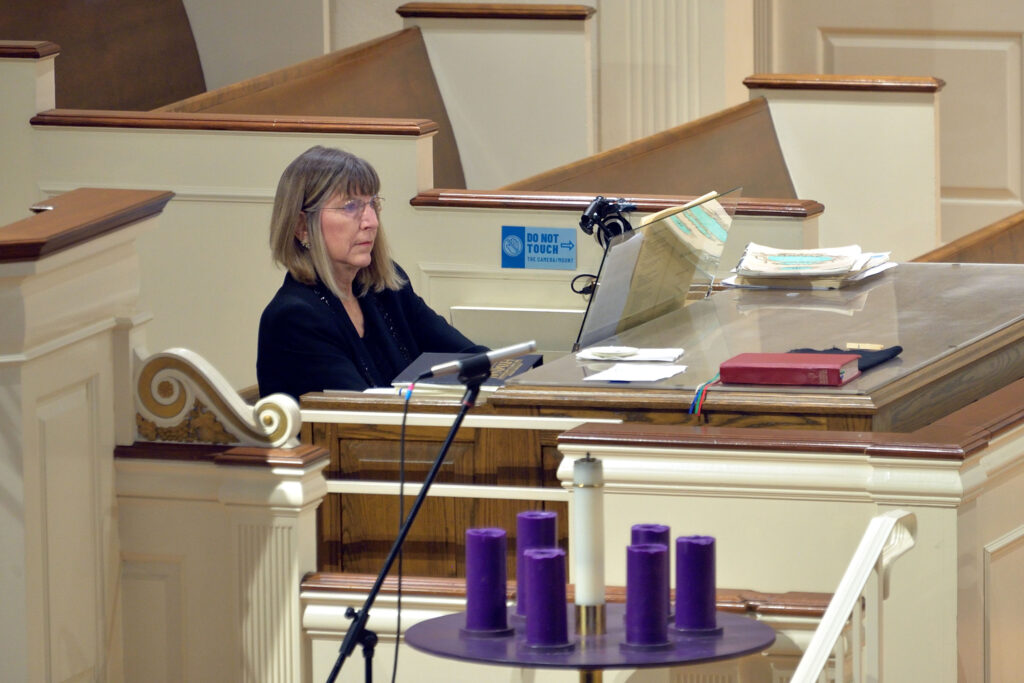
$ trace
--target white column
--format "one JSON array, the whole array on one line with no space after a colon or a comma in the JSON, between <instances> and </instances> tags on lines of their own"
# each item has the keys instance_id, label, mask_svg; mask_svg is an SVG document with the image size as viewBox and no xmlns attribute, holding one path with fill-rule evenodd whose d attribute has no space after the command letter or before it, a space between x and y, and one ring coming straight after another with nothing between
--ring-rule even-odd
<instances>
[{"instance_id":1,"label":"white column","mask_svg":"<svg viewBox=\"0 0 1024 683\"><path fill-rule=\"evenodd\" d=\"M0 595L5 596L0 614L0 654L5 680L121 680L121 646L119 588L119 544L113 481L114 387L117 364L128 360L114 355L114 330L120 324L130 338L138 292L137 258L133 242L151 219L38 260L0 264L0 468Z\"/></svg>"},{"instance_id":2,"label":"white column","mask_svg":"<svg viewBox=\"0 0 1024 683\"><path fill-rule=\"evenodd\" d=\"M303 669L299 588L303 575L316 570L316 509L327 492L326 482L321 473L329 460L322 457L312 463L292 466L229 467L222 476L219 497L227 510L233 559L240 652L238 680L265 683L288 683L306 679Z\"/></svg>"}]
</instances>

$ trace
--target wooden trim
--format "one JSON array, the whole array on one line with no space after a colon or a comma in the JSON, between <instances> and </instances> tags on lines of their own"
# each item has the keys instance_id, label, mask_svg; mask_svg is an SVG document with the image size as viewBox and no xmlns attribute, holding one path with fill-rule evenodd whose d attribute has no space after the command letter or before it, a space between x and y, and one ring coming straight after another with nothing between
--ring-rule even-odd
<instances>
[{"instance_id":1,"label":"wooden trim","mask_svg":"<svg viewBox=\"0 0 1024 683\"><path fill-rule=\"evenodd\" d=\"M558 438L559 443L577 446L610 445L614 444L645 447L676 448L755 449L863 454L876 457L920 458L962 461L986 447L992 438L1024 422L1024 380L1018 380L917 431L909 433L822 432L818 431L645 425L637 423L613 424L584 424L563 433Z\"/></svg>"},{"instance_id":2,"label":"wooden trim","mask_svg":"<svg viewBox=\"0 0 1024 683\"><path fill-rule=\"evenodd\" d=\"M499 190L489 191L434 188L417 194L410 202L413 206L424 207L556 210L583 211L594 198L593 194L569 192L547 192L536 190ZM757 198L741 198L737 200L723 199L722 205L734 208L736 215L800 218L807 218L823 213L824 205L812 200ZM687 196L647 195L624 197L636 205L638 211L653 212L683 204L694 197Z\"/></svg>"},{"instance_id":3,"label":"wooden trim","mask_svg":"<svg viewBox=\"0 0 1024 683\"><path fill-rule=\"evenodd\" d=\"M832 596L827 593L795 592L779 593L767 593L744 589L727 589L719 588L716 595L718 608L726 611L762 615L782 615L820 618L824 613ZM301 591L314 591L322 593L368 593L375 581L377 576L366 574L334 573L310 573L305 576L301 584ZM405 576L402 580L402 594L410 595L465 598L465 579L435 578L416 576ZM626 591L624 586L607 586L606 599L611 603L624 603ZM396 594L398 581L390 575L384 582L381 590L381 594ZM507 594L510 599L515 597L516 582L510 581L507 586ZM567 597L570 601L574 595L574 586L570 583L567 587Z\"/></svg>"},{"instance_id":4,"label":"wooden trim","mask_svg":"<svg viewBox=\"0 0 1024 683\"><path fill-rule=\"evenodd\" d=\"M292 449L278 448L246 447L235 447L224 450L214 457L214 462L219 465L274 467L281 467L303 469L318 461L329 459L330 455L329 451L319 446L304 444Z\"/></svg>"},{"instance_id":5,"label":"wooden trim","mask_svg":"<svg viewBox=\"0 0 1024 683\"><path fill-rule=\"evenodd\" d=\"M0 228L0 263L32 261L81 244L96 237L109 233L141 220L161 213L174 193L167 191L100 189L80 188L37 204L31 209L39 212L34 215Z\"/></svg>"},{"instance_id":6,"label":"wooden trim","mask_svg":"<svg viewBox=\"0 0 1024 683\"><path fill-rule=\"evenodd\" d=\"M420 136L437 132L438 124L427 119L410 119L355 117L252 115L232 114L121 111L54 109L39 113L30 119L30 124L42 126L62 126L242 131L396 135Z\"/></svg>"},{"instance_id":7,"label":"wooden trim","mask_svg":"<svg viewBox=\"0 0 1024 683\"><path fill-rule=\"evenodd\" d=\"M586 423L559 435L558 443L580 447L617 444L635 447L671 448L693 448L712 447L716 450L785 450L789 452L824 452L854 455L867 454L877 447L887 455L904 455L920 458L927 449L927 457L935 459L962 460L965 456L964 449L956 442L931 444L904 434L860 432L836 432L763 428L753 429L717 427L684 427L673 425L646 425L639 423L607 424ZM948 437L956 436L946 431Z\"/></svg>"},{"instance_id":8,"label":"wooden trim","mask_svg":"<svg viewBox=\"0 0 1024 683\"><path fill-rule=\"evenodd\" d=\"M984 263L1024 263L1024 210L995 223L975 231L917 257L913 261L938 263L961 262Z\"/></svg>"},{"instance_id":9,"label":"wooden trim","mask_svg":"<svg viewBox=\"0 0 1024 683\"><path fill-rule=\"evenodd\" d=\"M225 445L198 443L192 444L153 442L135 442L130 445L119 445L114 448L114 459L140 459L176 461L212 462L217 453L222 453L225 449Z\"/></svg>"},{"instance_id":10,"label":"wooden trim","mask_svg":"<svg viewBox=\"0 0 1024 683\"><path fill-rule=\"evenodd\" d=\"M187 444L156 442L136 442L129 446L116 446L114 452L115 459L138 459L176 461L211 462L219 465L232 466L280 467L302 469L320 460L329 458L329 452L321 447L303 444L293 449L250 447L235 447L212 444Z\"/></svg>"},{"instance_id":11,"label":"wooden trim","mask_svg":"<svg viewBox=\"0 0 1024 683\"><path fill-rule=\"evenodd\" d=\"M945 85L945 80L933 77L912 77L890 76L821 74L755 74L744 79L743 83L750 89L789 89L812 90L857 91L932 93L940 91Z\"/></svg>"},{"instance_id":12,"label":"wooden trim","mask_svg":"<svg viewBox=\"0 0 1024 683\"><path fill-rule=\"evenodd\" d=\"M56 55L60 53L61 47L55 43L48 41L30 41L8 40L0 40L0 58L25 59L39 59Z\"/></svg>"},{"instance_id":13,"label":"wooden trim","mask_svg":"<svg viewBox=\"0 0 1024 683\"><path fill-rule=\"evenodd\" d=\"M412 2L401 5L396 11L402 18L496 19L570 20L577 21L585 20L595 14L595 8L586 5L564 4L520 4L486 3L434 2Z\"/></svg>"}]
</instances>

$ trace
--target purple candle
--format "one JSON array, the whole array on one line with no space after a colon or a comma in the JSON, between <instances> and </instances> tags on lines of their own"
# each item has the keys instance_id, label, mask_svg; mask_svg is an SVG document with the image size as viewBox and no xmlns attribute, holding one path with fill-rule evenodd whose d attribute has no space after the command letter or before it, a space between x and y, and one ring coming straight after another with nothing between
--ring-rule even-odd
<instances>
[{"instance_id":1,"label":"purple candle","mask_svg":"<svg viewBox=\"0 0 1024 683\"><path fill-rule=\"evenodd\" d=\"M650 523L642 523L631 526L631 544L635 545L644 544L663 544L667 548L671 547L670 529L669 525ZM666 620L673 615L674 611L670 594L670 584L666 581L665 592L665 600L667 605L666 614ZM670 562L670 555L667 551L664 559L666 577L671 577Z\"/></svg>"},{"instance_id":2,"label":"purple candle","mask_svg":"<svg viewBox=\"0 0 1024 683\"><path fill-rule=\"evenodd\" d=\"M631 531L631 545L648 544L664 544L667 548L670 544L670 527L667 525L650 523L632 524Z\"/></svg>"},{"instance_id":3,"label":"purple candle","mask_svg":"<svg viewBox=\"0 0 1024 683\"><path fill-rule=\"evenodd\" d=\"M627 549L627 587L625 617L626 642L631 645L659 645L667 642L668 572L668 546L659 543L629 545Z\"/></svg>"},{"instance_id":4,"label":"purple candle","mask_svg":"<svg viewBox=\"0 0 1024 683\"><path fill-rule=\"evenodd\" d=\"M717 625L716 612L715 540L712 536L681 536L676 539L676 593L675 626L679 629L706 630L715 629Z\"/></svg>"},{"instance_id":5,"label":"purple candle","mask_svg":"<svg viewBox=\"0 0 1024 683\"><path fill-rule=\"evenodd\" d=\"M552 511L525 511L517 514L516 559L516 578L517 584L516 615L525 616L526 612L523 597L527 590L525 585L526 575L523 556L526 550L534 548L551 548L556 547L556 522L557 514Z\"/></svg>"},{"instance_id":6,"label":"purple candle","mask_svg":"<svg viewBox=\"0 0 1024 683\"><path fill-rule=\"evenodd\" d=\"M525 598L526 618L526 644L534 646L561 646L569 643L567 624L566 566L566 552L559 548L536 548L526 550L524 554L525 571L527 578Z\"/></svg>"},{"instance_id":7,"label":"purple candle","mask_svg":"<svg viewBox=\"0 0 1024 683\"><path fill-rule=\"evenodd\" d=\"M506 588L506 532L499 528L476 528L466 530L466 629L472 631L493 631L507 629Z\"/></svg>"}]
</instances>

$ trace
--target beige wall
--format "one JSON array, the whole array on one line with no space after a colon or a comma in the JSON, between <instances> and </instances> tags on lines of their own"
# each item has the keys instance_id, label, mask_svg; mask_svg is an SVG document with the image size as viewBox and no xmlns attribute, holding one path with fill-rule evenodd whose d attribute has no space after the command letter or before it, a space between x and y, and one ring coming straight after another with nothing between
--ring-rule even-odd
<instances>
[{"instance_id":1,"label":"beige wall","mask_svg":"<svg viewBox=\"0 0 1024 683\"><path fill-rule=\"evenodd\" d=\"M1021 36L1024 31L1024 4L1016 0L990 0L968 3L934 0L930 2L895 3L883 0L852 3L839 0L776 0L766 3L772 11L762 34L768 42L763 51L770 55L769 69L774 72L908 75L940 77L948 83L941 93L942 217L943 241L949 241L1024 209L1024 65Z\"/></svg>"}]
</instances>

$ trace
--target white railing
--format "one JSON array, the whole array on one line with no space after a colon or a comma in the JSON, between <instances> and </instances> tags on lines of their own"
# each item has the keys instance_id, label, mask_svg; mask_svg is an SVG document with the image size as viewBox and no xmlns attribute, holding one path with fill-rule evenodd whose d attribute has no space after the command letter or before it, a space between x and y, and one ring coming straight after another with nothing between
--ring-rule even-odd
<instances>
[{"instance_id":1,"label":"white railing","mask_svg":"<svg viewBox=\"0 0 1024 683\"><path fill-rule=\"evenodd\" d=\"M882 681L883 607L889 591L889 571L894 560L914 546L916 531L916 515L903 510L895 510L873 517L841 581L792 678L790 683L826 683L829 679L826 668L830 655L834 654L835 668L832 680L842 682L847 680L847 665L849 661L853 681L858 683L868 680L878 683ZM849 623L849 642L842 636Z\"/></svg>"}]
</instances>

